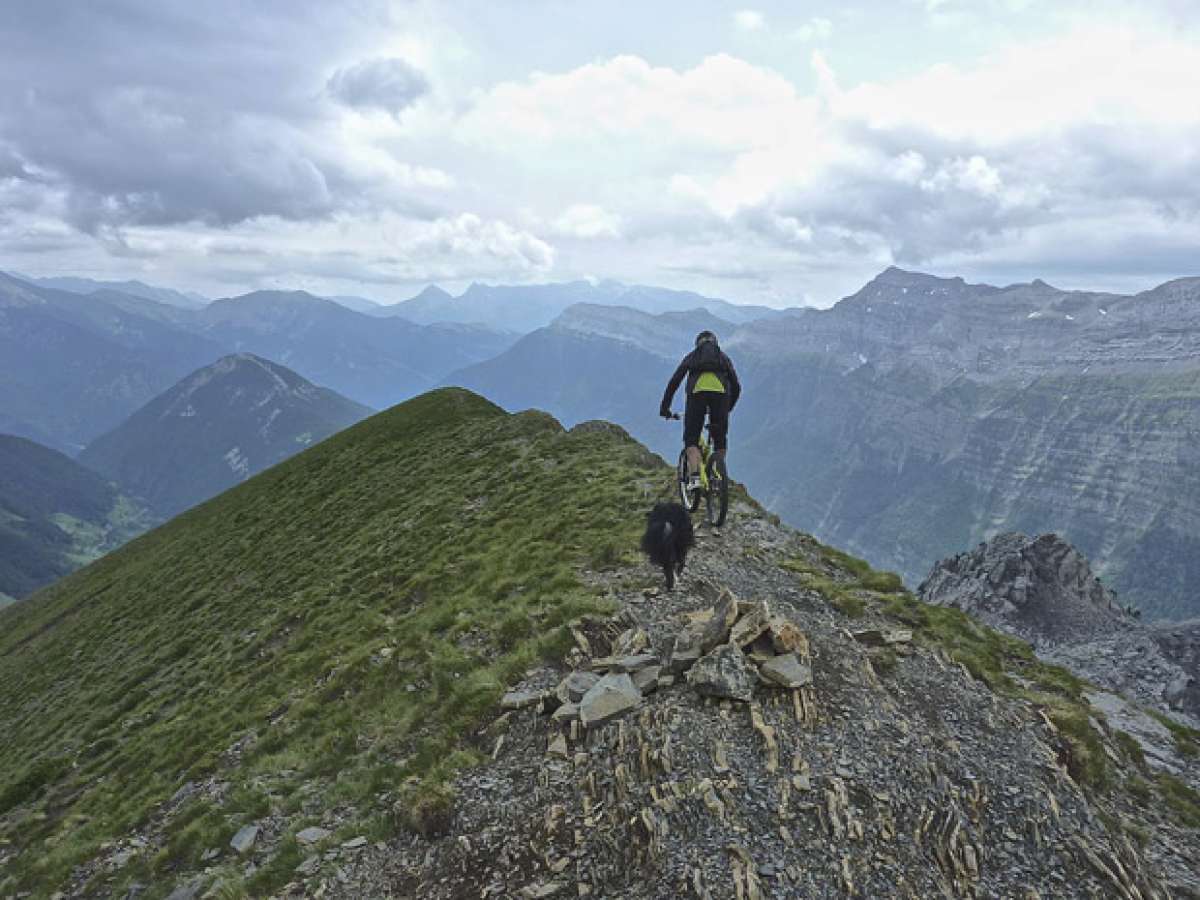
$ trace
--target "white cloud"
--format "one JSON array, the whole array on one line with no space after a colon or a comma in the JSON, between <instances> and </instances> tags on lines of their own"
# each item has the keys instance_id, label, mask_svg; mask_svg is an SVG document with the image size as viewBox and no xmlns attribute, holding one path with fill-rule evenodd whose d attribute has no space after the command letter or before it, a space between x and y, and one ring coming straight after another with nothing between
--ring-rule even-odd
<instances>
[{"instance_id":1,"label":"white cloud","mask_svg":"<svg viewBox=\"0 0 1200 900\"><path fill-rule=\"evenodd\" d=\"M620 237L621 232L621 217L599 206L591 204L574 204L564 211L553 224L556 231L567 236L585 239Z\"/></svg>"},{"instance_id":2,"label":"white cloud","mask_svg":"<svg viewBox=\"0 0 1200 900\"><path fill-rule=\"evenodd\" d=\"M761 12L750 9L742 9L735 12L733 16L733 20L736 28L741 31L746 32L751 32L760 30L764 28L766 23L765 16Z\"/></svg>"}]
</instances>

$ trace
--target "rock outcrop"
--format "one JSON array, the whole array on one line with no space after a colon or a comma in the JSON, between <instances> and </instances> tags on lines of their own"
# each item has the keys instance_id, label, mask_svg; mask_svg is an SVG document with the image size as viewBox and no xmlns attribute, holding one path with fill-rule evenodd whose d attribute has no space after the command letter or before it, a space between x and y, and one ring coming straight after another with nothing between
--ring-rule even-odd
<instances>
[{"instance_id":1,"label":"rock outcrop","mask_svg":"<svg viewBox=\"0 0 1200 900\"><path fill-rule=\"evenodd\" d=\"M1200 727L1200 620L1144 624L1119 606L1115 597L1094 575L1087 559L1069 543L1053 533L1033 538L1009 532L958 556L938 562L918 588L919 597L928 603L959 608L991 626L1029 641L1043 659L1063 666L1095 684L1178 718L1192 727Z\"/></svg>"},{"instance_id":2,"label":"rock outcrop","mask_svg":"<svg viewBox=\"0 0 1200 900\"><path fill-rule=\"evenodd\" d=\"M1135 619L1119 607L1112 593L1094 575L1087 559L1059 535L1046 534L1033 538L1017 533L1004 533L970 551L938 562L918 588L918 595L927 603L959 608L986 623L1022 637L1039 649L1100 638L1132 628Z\"/></svg>"}]
</instances>

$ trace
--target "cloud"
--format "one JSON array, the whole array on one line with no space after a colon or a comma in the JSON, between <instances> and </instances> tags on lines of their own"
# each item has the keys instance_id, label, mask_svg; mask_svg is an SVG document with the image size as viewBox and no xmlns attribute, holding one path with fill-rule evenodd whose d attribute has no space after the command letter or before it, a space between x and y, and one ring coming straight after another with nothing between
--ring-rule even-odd
<instances>
[{"instance_id":1,"label":"cloud","mask_svg":"<svg viewBox=\"0 0 1200 900\"><path fill-rule=\"evenodd\" d=\"M339 68L335 61L356 57L373 30L388 19L383 5L365 0L352 18L313 0L269 0L252 8L227 0L206 4L202 16L194 6L172 0L151 4L123 0L100 7L48 0L10 9L0 41L0 145L22 162L26 182L32 173L63 196L62 213L71 224L94 235L113 228L203 222L220 228L262 215L297 220L323 217L385 197L395 203L407 167L413 206L428 206L429 167L409 165L353 140L355 133L342 127L340 108L317 99L328 89L342 103L362 107L381 106L394 113L423 90L421 76L397 58L374 58Z\"/></svg>"},{"instance_id":2,"label":"cloud","mask_svg":"<svg viewBox=\"0 0 1200 900\"><path fill-rule=\"evenodd\" d=\"M564 235L583 239L610 238L620 237L621 231L621 217L599 206L591 204L574 204L567 209L553 223L555 230Z\"/></svg>"},{"instance_id":3,"label":"cloud","mask_svg":"<svg viewBox=\"0 0 1200 900\"><path fill-rule=\"evenodd\" d=\"M375 109L396 115L414 104L431 89L429 83L423 74L406 60L398 58L378 58L364 61L350 66L338 69L328 81L327 87L331 96L347 106L358 109Z\"/></svg>"},{"instance_id":4,"label":"cloud","mask_svg":"<svg viewBox=\"0 0 1200 900\"><path fill-rule=\"evenodd\" d=\"M751 32L760 30L764 28L766 23L765 16L759 11L748 9L737 10L733 15L734 26L739 30L745 32Z\"/></svg>"},{"instance_id":5,"label":"cloud","mask_svg":"<svg viewBox=\"0 0 1200 900\"><path fill-rule=\"evenodd\" d=\"M883 54L864 69L859 35L823 17L783 19L742 8L731 25L760 34L739 44L746 56L707 52L685 28L670 51L608 56L602 27L521 56L510 51L514 35L533 40L529 16L451 15L436 5L356 0L354 15L316 0L266 0L248 7L232 0L114 0L102 5L47 0L9 6L0 44L0 249L27 262L52 251L59 266L95 269L112 258L133 267L173 267L195 279L262 283L287 271L327 292L352 293L354 281L568 278L584 272L644 280L669 272L700 290L731 283L760 297L808 292L818 299L890 262L968 273L1013 270L1025 259L1070 283L1053 264L1115 268L1123 233L1138 255L1125 269L1151 265L1170 275L1193 270L1200 205L1200 112L1192 91L1200 59L1183 0L1096 0L1111 16L1086 16L1083 0L1016 11L1025 0L952 0L931 6L931 17L969 16L970 34L930 29L925 0L912 0L905 15L931 46L900 64ZM789 68L802 44L810 45L811 76Z\"/></svg>"},{"instance_id":6,"label":"cloud","mask_svg":"<svg viewBox=\"0 0 1200 900\"><path fill-rule=\"evenodd\" d=\"M814 17L793 31L792 35L795 39L805 42L816 42L828 40L831 36L833 31L833 22L825 17Z\"/></svg>"}]
</instances>

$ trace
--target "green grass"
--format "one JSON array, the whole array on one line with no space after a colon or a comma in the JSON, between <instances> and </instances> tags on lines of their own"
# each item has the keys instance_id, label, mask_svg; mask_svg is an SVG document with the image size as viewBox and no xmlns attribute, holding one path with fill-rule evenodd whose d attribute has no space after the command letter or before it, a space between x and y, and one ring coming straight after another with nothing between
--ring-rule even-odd
<instances>
[{"instance_id":1,"label":"green grass","mask_svg":"<svg viewBox=\"0 0 1200 900\"><path fill-rule=\"evenodd\" d=\"M875 570L865 561L807 537L805 554L783 560L782 566L800 576L805 586L820 593L829 603L851 619L861 618L865 614L868 600L904 591L903 581L896 573Z\"/></svg>"},{"instance_id":2,"label":"green grass","mask_svg":"<svg viewBox=\"0 0 1200 900\"><path fill-rule=\"evenodd\" d=\"M225 843L237 825L276 809L291 816L291 832L313 822L300 816L296 788L312 781L324 803L349 803L368 824L394 813L375 798L409 783L413 808L435 808L455 770L479 757L464 738L493 712L501 691L541 659L559 657L571 642L566 622L604 607L576 574L585 565L617 566L633 559L644 508L643 485L657 486L670 472L635 443L615 432L566 433L543 413L512 415L463 390L441 390L416 399L353 427L161 527L0 615L0 723L6 736L0 759L0 835L22 851L0 876L0 894L32 889L39 898L61 889L72 867L96 854L99 845L148 824L182 783L215 774L234 788L220 810L189 801L165 824L169 844L151 866L182 878L205 849ZM286 842L278 863L267 863L244 888L255 897L271 892L294 867ZM402 826L426 827L424 817L400 815ZM239 757L225 751L245 737Z\"/></svg>"},{"instance_id":3,"label":"green grass","mask_svg":"<svg viewBox=\"0 0 1200 900\"><path fill-rule=\"evenodd\" d=\"M1166 715L1154 710L1147 710L1148 714L1158 721L1171 732L1177 750L1183 757L1195 757L1200 754L1200 731L1185 726Z\"/></svg>"},{"instance_id":4,"label":"green grass","mask_svg":"<svg viewBox=\"0 0 1200 900\"><path fill-rule=\"evenodd\" d=\"M1179 779L1167 773L1161 773L1155 778L1160 795L1182 825L1192 828L1200 828L1200 794Z\"/></svg>"}]
</instances>

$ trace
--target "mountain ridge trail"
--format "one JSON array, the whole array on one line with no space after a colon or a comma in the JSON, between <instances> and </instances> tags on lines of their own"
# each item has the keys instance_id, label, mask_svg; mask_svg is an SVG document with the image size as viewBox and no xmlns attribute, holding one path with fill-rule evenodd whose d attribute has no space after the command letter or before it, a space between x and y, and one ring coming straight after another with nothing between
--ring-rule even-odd
<instances>
[{"instance_id":1,"label":"mountain ridge trail","mask_svg":"<svg viewBox=\"0 0 1200 900\"><path fill-rule=\"evenodd\" d=\"M533 704L501 713L473 737L486 762L462 772L454 784L455 799L426 837L415 833L307 863L325 875L314 897L471 897L720 898L811 897L1200 897L1200 879L1190 867L1197 834L1160 821L1141 849L1118 824L1137 800L1110 793L1097 807L1069 772L1071 747L1042 707L1000 696L942 650L925 646L873 611L851 619L794 570L822 566L823 546L743 501L735 503L730 525L717 534L702 526L680 586L670 594L655 586L647 565L632 583L586 572L594 583L606 582L618 610L610 620L587 622L566 660L581 670L643 636L667 673L674 639L690 618L730 590L744 612L759 601L803 630L811 647L812 686L791 691L758 685L751 703L700 697L679 675L646 695L637 709L592 729L547 716ZM511 687L516 704L551 691L571 669L540 665ZM882 631L886 647L869 646Z\"/></svg>"}]
</instances>

